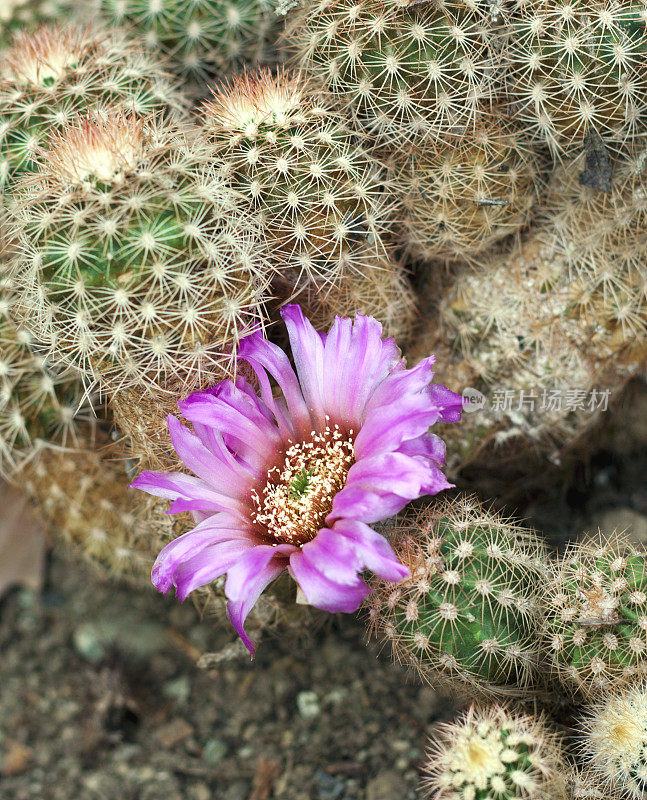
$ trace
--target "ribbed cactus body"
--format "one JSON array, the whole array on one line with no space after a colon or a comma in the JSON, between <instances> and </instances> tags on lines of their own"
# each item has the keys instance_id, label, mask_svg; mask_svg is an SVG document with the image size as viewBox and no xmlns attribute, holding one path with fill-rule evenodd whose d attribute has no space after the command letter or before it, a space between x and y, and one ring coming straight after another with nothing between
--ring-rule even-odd
<instances>
[{"instance_id":1,"label":"ribbed cactus body","mask_svg":"<svg viewBox=\"0 0 647 800\"><path fill-rule=\"evenodd\" d=\"M647 246L647 138L641 137L609 154L610 186L607 192L583 185L580 179L586 170L586 153L582 154L555 172L541 210L541 223L551 225L560 241L572 278L580 288L580 306L589 317L605 313L599 298L604 298L609 328L619 327L625 335L635 336L637 341L647 341L647 272L644 259Z\"/></svg>"},{"instance_id":2,"label":"ribbed cactus body","mask_svg":"<svg viewBox=\"0 0 647 800\"><path fill-rule=\"evenodd\" d=\"M412 348L411 359L435 352L438 358L438 379L458 391L470 387L484 394L484 404L465 414L460 426L448 426L441 432L448 445L449 460L455 467L469 462L487 447L488 459L494 457L496 448L504 459L527 456L531 452L558 458L560 452L594 425L632 374L636 374L646 353L645 341L616 316L621 297L598 288L590 293L574 273L564 239L555 235L554 227L545 226L507 256L496 255L479 262L478 270L463 268L440 296L438 320L421 331Z\"/></svg>"},{"instance_id":3,"label":"ribbed cactus body","mask_svg":"<svg viewBox=\"0 0 647 800\"><path fill-rule=\"evenodd\" d=\"M4 64L0 77L0 152L2 160L0 168L0 185L10 188L18 173L33 171L36 167L34 160L36 152L51 133L73 123L77 116L85 114L100 105L144 115L155 113L179 113L185 102L170 83L164 70L158 62L119 33L94 32L82 27L41 28L32 34L21 33L15 36L11 45L3 54Z\"/></svg>"},{"instance_id":4,"label":"ribbed cactus body","mask_svg":"<svg viewBox=\"0 0 647 800\"><path fill-rule=\"evenodd\" d=\"M527 221L538 192L538 164L532 152L523 147L514 133L492 127L484 127L462 142L439 144L434 148L425 148L405 160L394 159L394 184L402 196L404 204L403 224L406 243L413 256L426 260L440 258L471 257L486 250L499 240L519 230Z\"/></svg>"},{"instance_id":5,"label":"ribbed cactus body","mask_svg":"<svg viewBox=\"0 0 647 800\"><path fill-rule=\"evenodd\" d=\"M565 762L559 737L547 727L545 719L537 718L498 706L482 708L472 706L454 721L441 724L432 738L424 769L424 785L433 800L566 800Z\"/></svg>"},{"instance_id":6,"label":"ribbed cactus body","mask_svg":"<svg viewBox=\"0 0 647 800\"><path fill-rule=\"evenodd\" d=\"M83 425L86 430L92 428L93 414L92 405L77 374L54 367L45 356L32 347L35 343L30 332L19 324L20 312L13 309L15 298L7 281L3 277L0 292L0 473L13 478L29 461L41 457L43 450L52 447L58 449L77 446L78 425Z\"/></svg>"},{"instance_id":7,"label":"ribbed cactus body","mask_svg":"<svg viewBox=\"0 0 647 800\"><path fill-rule=\"evenodd\" d=\"M588 766L591 778L596 780L604 794L600 793L600 797L623 798L627 800L642 800L647 794L647 693L644 682L600 698L588 708L579 726L579 749Z\"/></svg>"},{"instance_id":8,"label":"ribbed cactus body","mask_svg":"<svg viewBox=\"0 0 647 800\"><path fill-rule=\"evenodd\" d=\"M423 677L434 683L445 681L454 687L468 686L471 692L496 693L505 687L522 691L534 677L538 652L537 594L539 583L545 578L544 549L532 534L485 510L473 499L452 501L439 509L430 508L416 511L395 530L393 537L397 556L411 568L411 577L395 585L380 585L370 605L371 625L392 645L395 657L415 667Z\"/></svg>"},{"instance_id":9,"label":"ribbed cactus body","mask_svg":"<svg viewBox=\"0 0 647 800\"><path fill-rule=\"evenodd\" d=\"M150 571L160 546L182 532L181 520L168 518L164 504L156 500L144 500L128 489L130 478L123 461L110 451L110 440L100 435L95 439L82 430L74 447L64 452L52 449L44 451L39 459L26 466L21 476L21 484L34 504L40 517L86 561L103 573L116 578L133 578L144 586L150 583Z\"/></svg>"},{"instance_id":10,"label":"ribbed cactus body","mask_svg":"<svg viewBox=\"0 0 647 800\"><path fill-rule=\"evenodd\" d=\"M296 73L260 71L236 79L218 91L204 109L204 132L214 153L222 162L225 176L249 201L260 217L269 246L269 252L279 281L291 291L306 288L325 288L346 274L370 272L377 258L383 258L385 248L379 236L389 223L389 197L385 191L384 174L359 144L358 138L332 104L321 97L309 83Z\"/></svg>"},{"instance_id":11,"label":"ribbed cactus body","mask_svg":"<svg viewBox=\"0 0 647 800\"><path fill-rule=\"evenodd\" d=\"M270 55L268 37L273 25L276 26L271 0L101 0L101 11L108 24L130 26L151 50L162 52L169 57L176 70L188 76L216 71L229 71L245 62L264 60Z\"/></svg>"},{"instance_id":12,"label":"ribbed cactus body","mask_svg":"<svg viewBox=\"0 0 647 800\"><path fill-rule=\"evenodd\" d=\"M581 143L590 130L604 137L624 137L639 128L647 110L647 80L644 69L644 60L647 53L647 8L643 1L614 3L603 0L567 0L549 0L540 4L519 0L510 12L508 54L508 89L514 117L524 123L533 140L548 144L556 154Z\"/></svg>"},{"instance_id":13,"label":"ribbed cactus body","mask_svg":"<svg viewBox=\"0 0 647 800\"><path fill-rule=\"evenodd\" d=\"M553 576L546 588L544 634L546 651L551 660L555 676L568 689L590 694L617 687L635 680L647 671L647 556L617 535L606 540L600 538L586 539L571 544L559 562L553 568Z\"/></svg>"},{"instance_id":14,"label":"ribbed cactus body","mask_svg":"<svg viewBox=\"0 0 647 800\"><path fill-rule=\"evenodd\" d=\"M462 135L471 130L487 108L493 90L496 57L479 20L466 6L397 0L319 0L294 11L288 26L288 42L297 52L297 64L317 77L339 100L353 111L358 123L374 134L378 134L389 148L404 148L423 139Z\"/></svg>"},{"instance_id":15,"label":"ribbed cactus body","mask_svg":"<svg viewBox=\"0 0 647 800\"><path fill-rule=\"evenodd\" d=\"M153 385L161 374L181 380L199 377L202 370L227 361L239 335L255 324L264 285L264 263L253 223L239 205L237 194L222 184L208 155L186 143L174 128L156 127L136 117L105 113L67 129L51 142L51 149L43 156L40 172L17 198L14 220L19 241L14 271L29 326L51 341L54 354L89 379L100 379L112 390L135 383Z\"/></svg>"}]
</instances>

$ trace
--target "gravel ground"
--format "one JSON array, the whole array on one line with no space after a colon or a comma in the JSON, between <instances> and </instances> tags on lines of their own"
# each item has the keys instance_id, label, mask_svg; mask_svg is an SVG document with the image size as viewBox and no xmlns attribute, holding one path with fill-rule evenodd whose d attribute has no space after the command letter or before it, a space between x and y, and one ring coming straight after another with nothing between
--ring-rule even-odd
<instances>
[{"instance_id":1,"label":"gravel ground","mask_svg":"<svg viewBox=\"0 0 647 800\"><path fill-rule=\"evenodd\" d=\"M206 671L194 663L200 652L219 649L228 640L191 607L124 586L99 585L86 569L55 554L50 563L47 590L39 597L24 589L7 596L0 610L0 651L2 655L2 678L0 682L0 752L5 751L1 796L5 800L233 800L354 800L405 800L416 796L419 763L426 735L441 706L433 690L408 683L406 674L364 645L361 623L348 617L300 642L264 639L254 663L242 656Z\"/></svg>"},{"instance_id":2,"label":"gravel ground","mask_svg":"<svg viewBox=\"0 0 647 800\"><path fill-rule=\"evenodd\" d=\"M0 602L0 800L353 800L413 800L418 794L419 770L426 737L437 719L452 714L451 705L428 688L416 685L404 671L365 645L362 621L351 617L330 618L327 626L297 640L265 638L253 664L234 646L231 660L212 661L205 669L196 664L204 652L222 652L232 635L200 617L193 607L140 589L99 583L93 574L58 551L49 560L45 589L37 595L25 589L13 591ZM647 390L639 385L607 427L596 451L564 482L533 496L517 512L537 525L556 545L586 529L631 528L635 537L647 543Z\"/></svg>"}]
</instances>

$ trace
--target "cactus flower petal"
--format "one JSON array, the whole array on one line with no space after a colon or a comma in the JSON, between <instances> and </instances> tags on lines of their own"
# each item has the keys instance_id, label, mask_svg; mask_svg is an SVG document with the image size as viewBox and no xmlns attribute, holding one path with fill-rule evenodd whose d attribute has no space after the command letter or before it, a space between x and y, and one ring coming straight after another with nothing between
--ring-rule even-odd
<instances>
[{"instance_id":1,"label":"cactus flower petal","mask_svg":"<svg viewBox=\"0 0 647 800\"><path fill-rule=\"evenodd\" d=\"M412 499L450 487L442 471L445 461L445 444L428 429L438 421L455 421L460 417L461 397L433 383L433 357L408 370L393 339L382 339L379 321L358 314L354 320L337 317L328 335L317 332L296 305L283 309L295 368L284 351L255 332L241 342L237 357L248 362L258 377L258 395L245 379L227 380L209 390L194 393L179 403L180 412L193 425L193 433L172 416L167 419L174 448L192 474L143 472L132 485L151 494L173 500L169 513L191 510L197 525L161 550L152 571L153 584L164 593L175 587L179 598L225 574L229 618L253 656L255 646L244 631L245 618L266 586L286 569L295 580L309 604L331 612L354 612L370 590L359 574L367 568L387 581L400 581L410 573L397 558L387 540L368 525L398 512Z\"/></svg>"}]
</instances>

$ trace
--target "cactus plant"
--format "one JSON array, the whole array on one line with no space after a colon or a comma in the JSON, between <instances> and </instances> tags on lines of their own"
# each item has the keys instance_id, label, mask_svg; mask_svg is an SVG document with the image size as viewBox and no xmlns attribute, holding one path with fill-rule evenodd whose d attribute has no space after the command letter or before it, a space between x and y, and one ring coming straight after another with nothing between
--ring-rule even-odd
<instances>
[{"instance_id":1,"label":"cactus plant","mask_svg":"<svg viewBox=\"0 0 647 800\"><path fill-rule=\"evenodd\" d=\"M343 278L324 292L312 297L307 305L309 318L317 330L327 330L332 326L335 316L352 317L358 313L376 318L383 325L384 336L393 337L402 348L408 342L414 329L418 311L416 296L404 267L387 256L377 259L371 254L371 268L360 273L346 272Z\"/></svg>"},{"instance_id":2,"label":"cactus plant","mask_svg":"<svg viewBox=\"0 0 647 800\"><path fill-rule=\"evenodd\" d=\"M555 676L566 689L590 695L634 681L647 671L647 556L622 537L616 534L606 539L601 536L587 538L571 543L560 560L553 565L551 580L546 586L544 632L545 647Z\"/></svg>"},{"instance_id":3,"label":"cactus plant","mask_svg":"<svg viewBox=\"0 0 647 800\"><path fill-rule=\"evenodd\" d=\"M560 740L548 727L545 717L534 717L496 705L484 708L472 706L455 720L438 726L427 755L424 770L424 786L432 800L566 800L565 761Z\"/></svg>"},{"instance_id":4,"label":"cactus plant","mask_svg":"<svg viewBox=\"0 0 647 800\"><path fill-rule=\"evenodd\" d=\"M285 296L305 289L322 288L340 281L345 274L370 272L378 258L383 258L385 248L380 235L388 227L390 202L386 198L383 175L357 141L357 137L331 103L324 98L300 74L283 71L273 74L267 69L233 79L214 92L213 98L205 105L203 130L214 153L224 164L224 174L248 199L263 221L271 259L278 276L278 290Z\"/></svg>"},{"instance_id":5,"label":"cactus plant","mask_svg":"<svg viewBox=\"0 0 647 800\"><path fill-rule=\"evenodd\" d=\"M624 333L644 340L647 336L647 274L644 268L644 255L647 244L647 137L639 137L608 154L610 177L608 191L601 191L582 182L586 167L586 154L582 154L556 170L541 210L540 224L550 224L559 239L571 276L581 287L580 306L590 316L596 313L595 304L598 296L602 296L609 310L609 325L620 326Z\"/></svg>"},{"instance_id":6,"label":"cactus plant","mask_svg":"<svg viewBox=\"0 0 647 800\"><path fill-rule=\"evenodd\" d=\"M0 114L3 123L0 129L0 187L10 188L19 173L34 171L34 154L45 142L50 133L74 122L75 118L101 105L143 114L158 113L181 114L187 103L171 84L161 64L117 31L109 33L76 26L56 27L42 27L32 34L17 32L10 45L3 53L4 64L0 76Z\"/></svg>"},{"instance_id":7,"label":"cactus plant","mask_svg":"<svg viewBox=\"0 0 647 800\"><path fill-rule=\"evenodd\" d=\"M534 141L547 144L556 155L582 144L587 134L592 131L608 139L628 137L640 128L647 109L647 82L644 69L644 61L647 44L645 5L643 1L616 4L602 0L547 0L539 4L525 0L516 0L508 18L509 34L507 50L508 90L515 118L525 125L528 136Z\"/></svg>"},{"instance_id":8,"label":"cactus plant","mask_svg":"<svg viewBox=\"0 0 647 800\"><path fill-rule=\"evenodd\" d=\"M610 696L602 697L589 707L579 725L579 742L581 753L587 764L592 777L596 778L604 794L598 795L605 798L614 797L635 800L643 800L647 792L647 689L643 682L635 686L614 692Z\"/></svg>"},{"instance_id":9,"label":"cactus plant","mask_svg":"<svg viewBox=\"0 0 647 800\"><path fill-rule=\"evenodd\" d=\"M150 49L163 52L169 57L176 71L186 76L200 76L217 71L228 72L246 62L264 61L271 57L272 30L278 25L273 10L272 0L100 0L100 10L107 23L113 26L130 26Z\"/></svg>"},{"instance_id":10,"label":"cactus plant","mask_svg":"<svg viewBox=\"0 0 647 800\"><path fill-rule=\"evenodd\" d=\"M538 653L538 587L546 573L544 548L532 533L485 509L474 498L458 498L439 506L418 509L410 517L395 523L392 536L397 556L411 569L411 576L395 586L377 583L374 595L369 598L370 627L392 646L395 658L414 667L423 678L437 685L445 683L455 690L486 694L517 691L524 692L535 676Z\"/></svg>"},{"instance_id":11,"label":"cactus plant","mask_svg":"<svg viewBox=\"0 0 647 800\"><path fill-rule=\"evenodd\" d=\"M461 257L469 258L488 249L499 240L517 231L528 221L529 213L537 197L538 175L537 160L531 151L524 147L519 137L509 130L489 125L477 130L474 135L459 143L440 143L433 147L425 147L405 160L393 157L394 184L403 197L404 207L403 222L406 244L414 257L424 260Z\"/></svg>"},{"instance_id":12,"label":"cactus plant","mask_svg":"<svg viewBox=\"0 0 647 800\"><path fill-rule=\"evenodd\" d=\"M55 357L77 369L89 381L100 379L110 391L135 384L159 387L161 378L199 381L204 371L229 361L239 334L248 331L258 317L267 270L252 221L241 207L236 194L219 180L209 154L187 142L176 128L108 110L68 127L50 140L50 149L40 155L38 173L16 197L14 222L18 246L12 272L25 310L25 323L44 339L51 338Z\"/></svg>"},{"instance_id":13,"label":"cactus plant","mask_svg":"<svg viewBox=\"0 0 647 800\"><path fill-rule=\"evenodd\" d=\"M288 43L295 51L298 65L315 76L340 102L353 111L357 123L393 148L405 149L427 138L438 139L464 135L483 119L493 95L496 76L497 56L480 16L463 4L420 2L409 0L318 0L291 11L286 34Z\"/></svg>"},{"instance_id":14,"label":"cactus plant","mask_svg":"<svg viewBox=\"0 0 647 800\"><path fill-rule=\"evenodd\" d=\"M440 380L460 390L472 388L483 394L482 407L474 406L457 429L445 431L452 467L457 470L486 451L488 461L498 452L501 459L526 459L532 451L557 461L564 449L590 430L644 359L647 341L625 326L617 314L617 297L605 296L601 289L581 296L587 284L571 276L570 257L565 253L564 241L548 226L535 230L534 235L507 255L495 255L480 264L478 270L460 269L440 295L438 318L420 332L410 353L412 358L433 352L438 355Z\"/></svg>"},{"instance_id":15,"label":"cactus plant","mask_svg":"<svg viewBox=\"0 0 647 800\"><path fill-rule=\"evenodd\" d=\"M94 418L92 398L88 397L77 375L54 367L43 353L38 350L30 332L19 324L19 314L15 313L15 299L7 275L2 275L0 282L0 474L13 478L32 460L40 458L45 449L52 448L59 450L78 445L78 425L92 430Z\"/></svg>"}]
</instances>

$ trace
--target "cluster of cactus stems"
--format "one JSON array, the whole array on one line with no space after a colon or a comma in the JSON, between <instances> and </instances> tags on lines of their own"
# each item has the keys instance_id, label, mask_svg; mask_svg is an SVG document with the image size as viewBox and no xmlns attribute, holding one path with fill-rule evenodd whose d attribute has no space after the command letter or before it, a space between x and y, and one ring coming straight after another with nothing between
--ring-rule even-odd
<instances>
[{"instance_id":1,"label":"cluster of cactus stems","mask_svg":"<svg viewBox=\"0 0 647 800\"><path fill-rule=\"evenodd\" d=\"M420 679L473 704L454 721L436 726L426 761L426 783L430 797L440 800L465 800L527 798L531 800L593 800L597 798L643 798L647 789L647 615L647 552L621 536L586 536L571 543L562 555L551 555L534 532L484 508L475 498L462 496L409 511L389 524L389 535L400 558L410 567L411 575L395 586L378 580L367 602L368 629L392 650L394 659L411 667ZM570 736L562 740L558 733L567 720ZM539 705L546 709L537 717L528 712Z\"/></svg>"},{"instance_id":2,"label":"cluster of cactus stems","mask_svg":"<svg viewBox=\"0 0 647 800\"><path fill-rule=\"evenodd\" d=\"M571 245L558 230L545 224L506 254L496 254L481 260L478 271L462 270L440 296L436 325L422 330L409 349L414 360L425 352L437 353L439 376L446 384L474 388L486 397L486 406L465 416L460 426L443 430L455 469L474 460L485 447L490 457L509 458L534 448L558 459L562 449L592 428L630 377L638 372L647 352L644 333L647 313L646 298L638 287L624 292L630 278L638 279L638 269L616 277L615 292L609 289L591 261L594 277L587 277L587 268L580 259L573 265Z\"/></svg>"},{"instance_id":3,"label":"cluster of cactus stems","mask_svg":"<svg viewBox=\"0 0 647 800\"><path fill-rule=\"evenodd\" d=\"M343 105L350 109L358 125L375 135L380 143L405 152L410 145L428 141L460 139L465 133L473 131L490 110L497 84L499 56L480 15L462 4L415 2L408 0L368 0L358 3L347 0L319 0L300 6L289 18L287 36L301 66L316 76Z\"/></svg>"},{"instance_id":4,"label":"cluster of cactus stems","mask_svg":"<svg viewBox=\"0 0 647 800\"><path fill-rule=\"evenodd\" d=\"M0 114L3 123L0 129L0 150L2 157L0 180L5 191L9 190L20 175L37 172L36 154L53 131L63 131L78 124L79 118L100 106L115 113L121 111L142 116L158 113L168 117L181 116L188 103L175 87L164 66L147 53L141 45L128 39L118 31L105 31L73 26L40 27L34 34L17 33L8 48L3 51L3 68L0 74Z\"/></svg>"},{"instance_id":5,"label":"cluster of cactus stems","mask_svg":"<svg viewBox=\"0 0 647 800\"><path fill-rule=\"evenodd\" d=\"M318 329L358 312L376 317L413 362L436 353L436 380L459 392L468 387L484 394L485 406L442 431L454 476L468 463L496 471L496 452L523 465L556 462L566 446L583 437L647 358L647 7L644 0L516 0L510 3L409 0L97 0L80 8L71 0L0 0L0 473L24 487L44 519L105 574L145 582L160 547L189 528L190 519L167 517L165 502L145 500L127 488L137 469L179 469L165 421L183 395L233 376L237 343L256 328L275 338L276 307L295 298ZM425 789L434 800L638 800L647 794L647 552L619 536L582 538L557 557L534 532L464 496L415 507L384 526L410 576L397 584L376 580L367 602L369 627L419 678L473 703L434 733L425 767ZM274 584L255 610L255 630L304 619L288 577ZM200 593L198 603L224 616L223 579ZM493 397L508 393L512 404L494 404Z\"/></svg>"}]
</instances>

